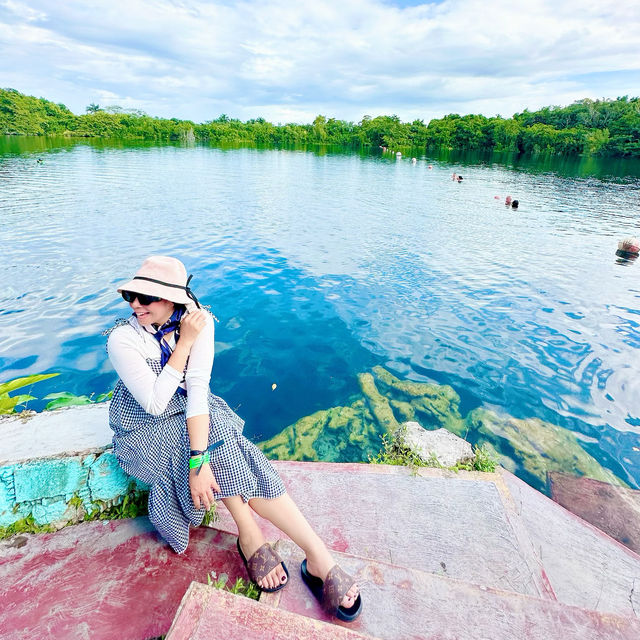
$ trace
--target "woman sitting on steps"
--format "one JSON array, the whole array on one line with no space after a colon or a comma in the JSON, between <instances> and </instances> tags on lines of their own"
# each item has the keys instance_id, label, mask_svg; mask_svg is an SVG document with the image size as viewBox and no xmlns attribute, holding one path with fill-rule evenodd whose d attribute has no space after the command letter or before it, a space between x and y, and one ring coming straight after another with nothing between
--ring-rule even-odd
<instances>
[{"instance_id":1,"label":"woman sitting on steps","mask_svg":"<svg viewBox=\"0 0 640 640\"><path fill-rule=\"evenodd\" d=\"M282 560L265 540L253 516L254 512L270 521L303 549L306 557L301 566L303 580L328 611L345 622L355 619L362 611L362 600L354 580L337 566L328 550L287 493L278 474L260 450L242 435L243 422L222 399L212 394L209 385L214 353L214 325L212 315L201 308L189 285L191 278L180 261L172 257L152 256L145 261L133 279L117 288L134 313L128 320L119 322L110 333L107 346L109 357L119 377L110 406L110 425L113 431L114 452L124 472L150 485L149 518L162 536L178 554L184 552L188 545L190 525L200 526L206 511L218 500L222 500L234 519L239 532L238 549L251 578L263 591L276 591L287 585L288 571Z\"/></svg>"}]
</instances>

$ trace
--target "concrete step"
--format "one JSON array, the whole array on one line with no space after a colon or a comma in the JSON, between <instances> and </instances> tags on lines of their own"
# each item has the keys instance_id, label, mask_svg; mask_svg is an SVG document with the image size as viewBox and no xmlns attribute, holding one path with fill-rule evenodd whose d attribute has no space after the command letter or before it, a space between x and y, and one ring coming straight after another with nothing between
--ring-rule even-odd
<instances>
[{"instance_id":1,"label":"concrete step","mask_svg":"<svg viewBox=\"0 0 640 640\"><path fill-rule=\"evenodd\" d=\"M637 554L640 553L640 491L616 486L586 477L578 477L563 473L553 472L548 474L552 500L556 502L626 546Z\"/></svg>"},{"instance_id":2,"label":"concrete step","mask_svg":"<svg viewBox=\"0 0 640 640\"><path fill-rule=\"evenodd\" d=\"M481 617L494 610L515 628L535 610L539 637L551 637L542 624L561 624L565 610L555 599L566 605L572 629L583 630L583 638L627 638L640 613L640 557L505 471L496 474L458 473L425 468L416 474L405 468L373 465L277 462L276 466L292 496L333 551L347 553L343 563L359 576L367 602L366 615L350 627L380 637L401 637L387 634L417 618L426 630L433 614L444 624L449 616L461 629L471 628L474 614ZM52 534L19 536L0 542L0 634L2 638L47 637L144 640L165 633L190 582L205 582L209 571L247 578L235 548L235 526L221 504L218 530L194 529L187 553L178 557L157 537L147 519L85 523ZM307 590L295 588L300 557L292 558L292 583L284 592L283 601ZM307 595L305 601L291 608L294 613L313 612L315 604ZM282 537L278 530L262 523L268 540ZM450 638L444 625L434 638ZM502 628L498 625L490 637L501 638ZM610 636L595 635L598 628L606 629ZM465 612L457 611L456 602L465 603ZM575 637L567 630L562 639Z\"/></svg>"},{"instance_id":3,"label":"concrete step","mask_svg":"<svg viewBox=\"0 0 640 640\"><path fill-rule=\"evenodd\" d=\"M288 491L312 525L331 549L486 585L525 594L554 597L544 577L543 569L526 535L500 475L468 472L457 473L436 469L420 469L416 474L407 468L378 465L295 462L277 462L276 467L282 476ZM216 528L237 533L235 524L223 507ZM260 522L266 537L272 540L282 537L282 533L268 523Z\"/></svg>"},{"instance_id":4,"label":"concrete step","mask_svg":"<svg viewBox=\"0 0 640 640\"><path fill-rule=\"evenodd\" d=\"M202 528L193 530L188 551L178 556L158 538L146 517L132 520L89 522L69 527L52 534L22 535L0 542L0 637L4 640L31 638L49 638L105 640L143 640L165 634L169 628L184 594L192 580L206 582L208 572L227 573L232 584L236 577L247 577L235 547L236 537L212 529Z\"/></svg>"},{"instance_id":5,"label":"concrete step","mask_svg":"<svg viewBox=\"0 0 640 640\"><path fill-rule=\"evenodd\" d=\"M374 638L355 631L284 610L270 607L253 600L193 582L184 597L166 640L209 640L216 638L251 640L277 639L282 640L360 640Z\"/></svg>"},{"instance_id":6,"label":"concrete step","mask_svg":"<svg viewBox=\"0 0 640 640\"><path fill-rule=\"evenodd\" d=\"M564 603L598 611L634 617L640 616L640 556L537 491L510 473L502 470L501 474L523 526L544 567L544 572L558 600Z\"/></svg>"},{"instance_id":7,"label":"concrete step","mask_svg":"<svg viewBox=\"0 0 640 640\"><path fill-rule=\"evenodd\" d=\"M405 567L345 554L336 554L339 564L355 577L360 586L363 599L363 614L353 623L339 622L324 612L301 579L299 569L303 554L291 541L279 540L276 547L290 569L290 583L286 588L274 594L262 594L261 603L346 627L365 635L370 634L386 640L431 639L485 640L489 638L505 640L637 640L640 636L640 621L634 618L605 614L565 605L556 601L503 591Z\"/></svg>"},{"instance_id":8,"label":"concrete step","mask_svg":"<svg viewBox=\"0 0 640 640\"><path fill-rule=\"evenodd\" d=\"M494 474L461 472L457 473L436 469L421 469L415 472L405 468L375 465L295 462L277 462L276 466L290 494L331 549L511 592L554 599L582 608L634 617L640 612L640 557L503 469ZM238 531L226 510L222 509L216 527L229 532ZM283 537L279 531L267 523L261 522L268 540Z\"/></svg>"}]
</instances>

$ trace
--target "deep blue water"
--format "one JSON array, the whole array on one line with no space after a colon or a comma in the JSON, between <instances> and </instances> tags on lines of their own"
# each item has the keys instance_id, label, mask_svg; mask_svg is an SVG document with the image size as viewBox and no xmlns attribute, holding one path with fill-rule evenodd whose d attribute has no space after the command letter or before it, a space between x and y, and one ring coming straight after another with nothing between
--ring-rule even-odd
<instances>
[{"instance_id":1,"label":"deep blue water","mask_svg":"<svg viewBox=\"0 0 640 640\"><path fill-rule=\"evenodd\" d=\"M516 417L539 417L576 431L590 453L634 485L640 485L640 264L620 264L614 254L619 238L640 234L640 164L630 161L489 158L467 155L421 158L416 164L379 153L137 145L0 138L0 269L0 381L27 374L54 371L62 374L31 389L40 398L50 392L100 393L112 388L116 378L107 360L101 332L129 310L114 289L151 253L180 257L194 275L193 289L219 318L212 388L247 420L246 433L256 438L270 437L305 414L345 403L358 390L356 375L380 363L402 377L451 384L462 397L462 413L481 404L502 409ZM521 200L518 212L501 204L508 193ZM452 170L464 175L461 185L450 180Z\"/></svg>"}]
</instances>

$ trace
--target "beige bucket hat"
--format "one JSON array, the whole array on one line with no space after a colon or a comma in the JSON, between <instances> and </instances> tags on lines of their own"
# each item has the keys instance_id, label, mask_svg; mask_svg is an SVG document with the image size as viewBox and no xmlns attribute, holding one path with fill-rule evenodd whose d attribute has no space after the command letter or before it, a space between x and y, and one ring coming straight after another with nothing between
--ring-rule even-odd
<instances>
[{"instance_id":1,"label":"beige bucket hat","mask_svg":"<svg viewBox=\"0 0 640 640\"><path fill-rule=\"evenodd\" d=\"M117 292L127 291L159 297L172 302L185 305L188 311L192 311L196 308L200 308L199 301L188 286L193 275L188 275L185 267L181 261L175 258L166 256L152 256L147 258L131 280L118 287Z\"/></svg>"}]
</instances>

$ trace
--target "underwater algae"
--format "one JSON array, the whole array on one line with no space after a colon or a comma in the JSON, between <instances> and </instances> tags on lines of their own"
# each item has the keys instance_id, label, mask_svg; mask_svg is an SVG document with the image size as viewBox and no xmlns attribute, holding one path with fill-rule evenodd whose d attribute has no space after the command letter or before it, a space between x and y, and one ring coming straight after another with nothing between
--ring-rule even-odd
<instances>
[{"instance_id":1,"label":"underwater algae","mask_svg":"<svg viewBox=\"0 0 640 640\"><path fill-rule=\"evenodd\" d=\"M279 459L345 462L366 462L380 451L383 434L393 434L404 421L415 420L428 429L447 428L458 435L466 428L458 410L459 397L450 386L400 380L380 365L370 372L358 374L358 380L361 393L353 398L351 404L318 411L297 421L269 440L259 443L260 448L270 457Z\"/></svg>"},{"instance_id":2,"label":"underwater algae","mask_svg":"<svg viewBox=\"0 0 640 640\"><path fill-rule=\"evenodd\" d=\"M538 488L545 489L548 471L562 471L620 485L626 484L583 449L575 435L565 428L536 418L518 419L481 407L471 410L464 419L459 412L460 397L451 386L399 379L380 365L357 376L361 393L353 397L350 404L318 411L297 421L272 438L258 444L268 457L285 460L345 462L367 462L381 451L383 434L393 435L401 424L408 421L417 421L424 429L433 430L443 427L457 435L488 446L503 467L522 476Z\"/></svg>"},{"instance_id":3,"label":"underwater algae","mask_svg":"<svg viewBox=\"0 0 640 640\"><path fill-rule=\"evenodd\" d=\"M583 449L575 435L569 430L554 424L535 418L519 419L506 415L500 415L494 411L483 408L476 408L468 414L466 421L474 434L479 444L485 444L494 450L502 466L517 474L522 470L532 484L546 486L547 482L547 472L560 471L578 476L584 476L612 484L623 486L628 486L611 471L605 468L592 456Z\"/></svg>"}]
</instances>

